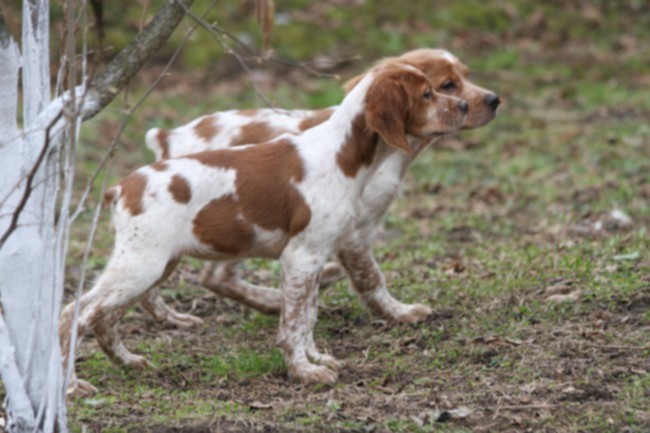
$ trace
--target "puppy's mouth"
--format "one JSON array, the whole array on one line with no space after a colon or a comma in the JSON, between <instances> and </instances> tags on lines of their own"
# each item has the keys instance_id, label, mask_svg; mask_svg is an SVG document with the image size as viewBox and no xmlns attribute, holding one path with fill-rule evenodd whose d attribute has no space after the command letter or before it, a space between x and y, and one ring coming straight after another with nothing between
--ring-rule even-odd
<instances>
[{"instance_id":1,"label":"puppy's mouth","mask_svg":"<svg viewBox=\"0 0 650 433\"><path fill-rule=\"evenodd\" d=\"M495 119L495 118L499 109L495 110L486 109L472 110L471 108L463 123L461 129L464 130L474 129L483 126L488 123Z\"/></svg>"},{"instance_id":2,"label":"puppy's mouth","mask_svg":"<svg viewBox=\"0 0 650 433\"><path fill-rule=\"evenodd\" d=\"M467 118L467 114L462 114L455 116L450 116L437 123L433 129L421 131L422 136L423 138L434 137L438 137L450 134L460 130L466 122Z\"/></svg>"}]
</instances>

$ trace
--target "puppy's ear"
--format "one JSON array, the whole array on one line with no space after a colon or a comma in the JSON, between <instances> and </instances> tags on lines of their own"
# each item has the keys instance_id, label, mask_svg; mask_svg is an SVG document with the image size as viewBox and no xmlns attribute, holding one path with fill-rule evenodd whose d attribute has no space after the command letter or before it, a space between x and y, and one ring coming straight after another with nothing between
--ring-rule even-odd
<instances>
[{"instance_id":1,"label":"puppy's ear","mask_svg":"<svg viewBox=\"0 0 650 433\"><path fill-rule=\"evenodd\" d=\"M364 73L356 76L344 83L343 88L346 94L347 94L367 75ZM391 65L398 64L402 63L398 57L388 57L378 61L375 65L375 67L378 68L390 67Z\"/></svg>"},{"instance_id":2,"label":"puppy's ear","mask_svg":"<svg viewBox=\"0 0 650 433\"><path fill-rule=\"evenodd\" d=\"M356 76L344 83L343 88L346 94L347 94L364 78L366 74L365 73Z\"/></svg>"},{"instance_id":3,"label":"puppy's ear","mask_svg":"<svg viewBox=\"0 0 650 433\"><path fill-rule=\"evenodd\" d=\"M378 79L369 89L365 99L366 109L366 124L369 129L379 134L384 141L390 145L402 150L411 158L412 154L406 135L406 120L408 105L408 97L405 91L397 80L383 78L385 79Z\"/></svg>"}]
</instances>

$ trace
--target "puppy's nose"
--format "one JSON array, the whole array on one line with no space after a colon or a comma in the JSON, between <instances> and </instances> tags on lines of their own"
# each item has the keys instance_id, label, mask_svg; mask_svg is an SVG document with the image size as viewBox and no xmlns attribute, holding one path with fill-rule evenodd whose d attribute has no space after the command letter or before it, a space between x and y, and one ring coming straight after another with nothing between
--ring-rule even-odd
<instances>
[{"instance_id":1,"label":"puppy's nose","mask_svg":"<svg viewBox=\"0 0 650 433\"><path fill-rule=\"evenodd\" d=\"M499 96L493 93L489 94L485 97L485 103L489 106L494 110L496 110L498 106L499 106L501 101Z\"/></svg>"},{"instance_id":2,"label":"puppy's nose","mask_svg":"<svg viewBox=\"0 0 650 433\"><path fill-rule=\"evenodd\" d=\"M466 114L468 110L468 104L465 100L461 100L458 105L459 109L463 112L462 113Z\"/></svg>"}]
</instances>

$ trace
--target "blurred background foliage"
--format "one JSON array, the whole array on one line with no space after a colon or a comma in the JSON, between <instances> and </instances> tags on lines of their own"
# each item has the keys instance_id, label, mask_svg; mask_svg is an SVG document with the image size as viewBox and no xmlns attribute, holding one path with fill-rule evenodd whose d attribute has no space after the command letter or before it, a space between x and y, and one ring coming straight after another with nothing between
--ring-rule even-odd
<instances>
[{"instance_id":1,"label":"blurred background foliage","mask_svg":"<svg viewBox=\"0 0 650 433\"><path fill-rule=\"evenodd\" d=\"M608 1L578 0L514 0L418 1L404 2L389 0L276 0L274 26L271 42L273 53L280 58L301 61L313 61L325 70L349 65L349 59L361 58L363 65L382 56L395 55L416 47L446 47L465 59L471 57L474 68L489 70L515 70L544 67L555 51L567 52L584 63L584 68L568 67L560 71L560 79L617 79L627 81L648 67L648 41L650 37L650 15L648 3L643 0ZM114 0L102 2L104 38L100 43L95 35L91 38L104 62L126 45L162 5L165 0ZM206 30L198 29L175 67L184 71L200 71L204 80L213 81L242 71ZM216 23L256 50L261 52L262 32L253 12L254 0L222 0L206 15L206 21ZM181 40L190 20L186 20L176 31L165 48L158 53L154 62L165 63ZM17 35L20 19L19 2L4 0L3 8ZM53 28L61 35L63 11L62 1L52 1ZM56 60L61 39L53 37L52 55ZM199 14L210 2L196 1L193 8ZM539 62L521 63L521 56L537 56ZM616 56L616 62L609 62L607 56Z\"/></svg>"}]
</instances>

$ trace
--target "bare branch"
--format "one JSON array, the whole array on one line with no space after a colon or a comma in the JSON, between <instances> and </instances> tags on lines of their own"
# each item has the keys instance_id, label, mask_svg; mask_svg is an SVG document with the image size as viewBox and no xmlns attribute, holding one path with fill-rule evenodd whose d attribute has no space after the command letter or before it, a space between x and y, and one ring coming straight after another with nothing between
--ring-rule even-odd
<instances>
[{"instance_id":1,"label":"bare branch","mask_svg":"<svg viewBox=\"0 0 650 433\"><path fill-rule=\"evenodd\" d=\"M128 82L139 70L143 65L166 41L185 15L184 11L190 7L194 0L169 0L154 17L148 25L118 54L109 63L92 81L90 85L90 92L96 94L99 102L94 109L84 112L84 120L91 118L112 101Z\"/></svg>"},{"instance_id":2,"label":"bare branch","mask_svg":"<svg viewBox=\"0 0 650 433\"><path fill-rule=\"evenodd\" d=\"M252 85L255 91L265 103L268 107L275 108L273 104L257 85L252 75L250 68L247 63L247 60L252 60L257 63L264 61L268 61L280 64L298 67L315 76L340 79L340 75L322 72L308 62L299 62L274 56L271 51L261 54L253 49L226 29L214 23L209 23L192 12L189 8L185 8L186 14L201 25L204 29L208 31L226 53L233 56L247 74ZM226 43L223 38L228 39L243 50L250 57L244 57L237 51ZM334 60L334 65L358 59L357 57ZM272 10L266 10L260 13L273 14ZM262 7L274 7L268 5ZM265 44L269 42L265 38Z\"/></svg>"}]
</instances>

